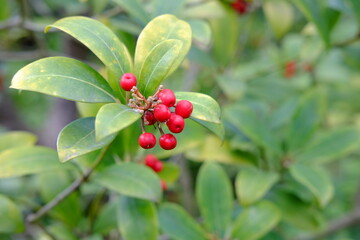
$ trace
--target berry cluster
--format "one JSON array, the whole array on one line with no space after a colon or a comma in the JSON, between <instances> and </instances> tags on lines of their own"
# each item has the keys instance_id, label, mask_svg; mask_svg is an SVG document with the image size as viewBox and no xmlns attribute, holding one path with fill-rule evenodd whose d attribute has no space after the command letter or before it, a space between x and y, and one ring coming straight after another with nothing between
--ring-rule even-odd
<instances>
[{"instance_id":1,"label":"berry cluster","mask_svg":"<svg viewBox=\"0 0 360 240\"><path fill-rule=\"evenodd\" d=\"M152 125L160 131L161 135L159 139L159 143L162 148L166 150L170 150L175 148L177 144L177 139L173 134L169 133L165 134L161 127L164 122L172 133L179 133L183 131L185 124L184 118L190 118L193 108L192 103L186 100L182 100L176 103L176 98L174 92L169 89L163 89L162 84L158 89L154 95L149 97L146 99L139 91L136 86L137 82L136 77L130 73L125 73L120 80L121 87L126 91L132 91L132 99L129 99L128 103L129 107L137 110L142 113L142 129L143 133L139 136L138 142L141 147L145 149L153 148L156 144L156 137L151 133L145 131L145 125Z\"/></svg>"},{"instance_id":2,"label":"berry cluster","mask_svg":"<svg viewBox=\"0 0 360 240\"><path fill-rule=\"evenodd\" d=\"M237 0L231 4L232 8L241 15L242 15L248 12L249 4L249 2L245 0Z\"/></svg>"},{"instance_id":3,"label":"berry cluster","mask_svg":"<svg viewBox=\"0 0 360 240\"><path fill-rule=\"evenodd\" d=\"M163 164L155 155L149 154L145 157L145 165L149 167L154 171L157 173L162 171L163 169ZM165 182L162 179L161 182L161 186L164 191L165 191L167 187Z\"/></svg>"}]
</instances>

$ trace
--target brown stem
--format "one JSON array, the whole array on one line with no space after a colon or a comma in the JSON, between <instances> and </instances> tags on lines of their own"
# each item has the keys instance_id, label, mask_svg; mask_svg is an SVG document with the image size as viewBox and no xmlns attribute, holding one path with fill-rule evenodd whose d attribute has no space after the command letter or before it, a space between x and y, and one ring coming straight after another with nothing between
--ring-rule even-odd
<instances>
[{"instance_id":1,"label":"brown stem","mask_svg":"<svg viewBox=\"0 0 360 240\"><path fill-rule=\"evenodd\" d=\"M144 117L142 117L141 120L141 125L142 133L143 133L147 132L145 130Z\"/></svg>"},{"instance_id":2,"label":"brown stem","mask_svg":"<svg viewBox=\"0 0 360 240\"><path fill-rule=\"evenodd\" d=\"M77 190L82 184L82 183L86 182L94 170L100 163L101 161L104 157L109 145L108 146L102 149L102 150L96 159L92 167L86 171L82 177L76 180L67 188L56 196L53 200L49 202L41 208L35 213L30 215L27 217L27 221L31 223L36 221L45 214L60 203L73 192Z\"/></svg>"}]
</instances>

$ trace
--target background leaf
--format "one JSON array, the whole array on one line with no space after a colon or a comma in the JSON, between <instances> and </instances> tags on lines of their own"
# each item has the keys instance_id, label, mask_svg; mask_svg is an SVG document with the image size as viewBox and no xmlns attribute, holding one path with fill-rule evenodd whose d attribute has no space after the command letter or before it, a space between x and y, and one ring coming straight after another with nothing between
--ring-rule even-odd
<instances>
[{"instance_id":1,"label":"background leaf","mask_svg":"<svg viewBox=\"0 0 360 240\"><path fill-rule=\"evenodd\" d=\"M193 105L193 111L191 115L191 118L196 119L198 119L209 122L216 123L220 124L221 111L219 106L217 102L211 97L207 95L199 93L191 92L177 92L175 93L177 101L183 100L187 100L190 101Z\"/></svg>"},{"instance_id":2,"label":"background leaf","mask_svg":"<svg viewBox=\"0 0 360 240\"><path fill-rule=\"evenodd\" d=\"M0 178L4 178L21 176L29 174L33 174L53 170L57 170L72 167L70 164L66 166L61 164L58 160L57 154L55 150L46 147L34 146L29 146L27 147L22 147L14 148L4 151L0 153Z\"/></svg>"},{"instance_id":3,"label":"background leaf","mask_svg":"<svg viewBox=\"0 0 360 240\"><path fill-rule=\"evenodd\" d=\"M235 221L233 230L232 237L238 239L255 240L260 238L263 236L273 228L275 227L280 220L281 214L279 210L276 206L271 203L266 201L262 201L255 205L245 209L242 211Z\"/></svg>"},{"instance_id":4,"label":"background leaf","mask_svg":"<svg viewBox=\"0 0 360 240\"><path fill-rule=\"evenodd\" d=\"M115 103L113 104L107 104L102 107L99 111L96 117L95 123L96 137L98 141L100 141L112 134L114 134L125 128L133 123L137 120L140 119L141 115L132 109L124 105Z\"/></svg>"},{"instance_id":5,"label":"background leaf","mask_svg":"<svg viewBox=\"0 0 360 240\"><path fill-rule=\"evenodd\" d=\"M226 230L229 225L231 220L232 206L233 199L232 198L232 190L230 181L225 171L218 165L214 163L206 163L201 167L196 184L196 197L201 214L204 220L204 224L209 231L220 237L224 237Z\"/></svg>"},{"instance_id":6,"label":"background leaf","mask_svg":"<svg viewBox=\"0 0 360 240\"><path fill-rule=\"evenodd\" d=\"M297 163L290 167L290 172L293 178L297 181L302 184L310 190L315 196L317 201L321 207L326 206L331 199L334 193L334 189L331 180L325 170L315 166L311 166Z\"/></svg>"},{"instance_id":7,"label":"background leaf","mask_svg":"<svg viewBox=\"0 0 360 240\"><path fill-rule=\"evenodd\" d=\"M131 163L124 163L112 166L107 168L96 175L93 179L95 182L114 191L127 196L145 199L153 201L159 201L162 196L162 191L159 179L155 173L147 167L139 164Z\"/></svg>"},{"instance_id":8,"label":"background leaf","mask_svg":"<svg viewBox=\"0 0 360 240\"><path fill-rule=\"evenodd\" d=\"M320 135L312 141L307 148L306 148L295 157L297 160L302 162L320 164L343 157L358 149L360 145L360 133L358 129L349 127L344 128L339 128L328 131Z\"/></svg>"},{"instance_id":9,"label":"background leaf","mask_svg":"<svg viewBox=\"0 0 360 240\"><path fill-rule=\"evenodd\" d=\"M117 37L112 31L100 22L90 18L76 16L78 17L69 17L61 19L46 28L45 31L47 31L52 27L56 28L65 32L77 39L91 50L104 64L108 69L113 77L109 83L113 90L116 92L117 96L121 98L124 103L125 99L125 92L119 87L118 81L124 73L131 72L132 70L132 59L126 47Z\"/></svg>"},{"instance_id":10,"label":"background leaf","mask_svg":"<svg viewBox=\"0 0 360 240\"><path fill-rule=\"evenodd\" d=\"M123 9L133 18L143 26L145 26L151 19L147 13L144 7L144 4L138 0L112 0Z\"/></svg>"},{"instance_id":11,"label":"background leaf","mask_svg":"<svg viewBox=\"0 0 360 240\"><path fill-rule=\"evenodd\" d=\"M172 163L171 163L165 162L167 163L163 163L163 167L162 171L158 172L159 177L167 183L174 183L178 178L180 174L180 170L178 166Z\"/></svg>"},{"instance_id":12,"label":"background leaf","mask_svg":"<svg viewBox=\"0 0 360 240\"><path fill-rule=\"evenodd\" d=\"M167 14L156 17L148 23L141 33L138 39L136 48L134 69L136 76L140 77L140 72L148 57L155 47L159 44L166 40L174 39L180 41L182 44L176 59L169 70L165 74L164 79L177 69L187 54L190 48L191 44L191 29L189 24L179 19L172 15ZM142 92L146 97L152 94L157 87L158 86L154 85L150 89L146 89L145 93L145 85L141 82L144 80L140 79L138 83L140 92Z\"/></svg>"},{"instance_id":13,"label":"background leaf","mask_svg":"<svg viewBox=\"0 0 360 240\"><path fill-rule=\"evenodd\" d=\"M158 232L158 222L156 210L153 202L145 200L133 198L122 196L119 201L118 208L118 226L122 235L125 240L157 240Z\"/></svg>"},{"instance_id":14,"label":"background leaf","mask_svg":"<svg viewBox=\"0 0 360 240\"><path fill-rule=\"evenodd\" d=\"M279 144L270 130L266 125L266 123L260 120L258 116L256 116L255 112L247 107L238 105L228 107L224 111L224 117L236 128L243 133L255 143L263 147L268 151L271 151L277 154L281 153L280 152L280 148Z\"/></svg>"},{"instance_id":15,"label":"background leaf","mask_svg":"<svg viewBox=\"0 0 360 240\"><path fill-rule=\"evenodd\" d=\"M96 141L95 134L95 118L92 117L88 118L81 118L72 122L63 128L58 137L57 144L57 148L59 156L60 161L64 162L83 155L101 148L110 144L115 137L115 135L108 136L100 141Z\"/></svg>"},{"instance_id":16,"label":"background leaf","mask_svg":"<svg viewBox=\"0 0 360 240\"><path fill-rule=\"evenodd\" d=\"M64 171L55 171L53 172L47 172L37 175L37 185L38 185L41 197L44 202L49 202L70 185L73 180L70 176L68 172ZM70 227L78 225L82 217L82 213L80 205L79 196L78 192L74 192L67 197L50 211L50 215L55 218L60 220L65 223Z\"/></svg>"},{"instance_id":17,"label":"background leaf","mask_svg":"<svg viewBox=\"0 0 360 240\"><path fill-rule=\"evenodd\" d=\"M208 240L206 234L199 224L195 222L192 218L184 209L177 205L172 203L162 203L159 209L159 216L160 228L168 235L176 240Z\"/></svg>"},{"instance_id":18,"label":"background leaf","mask_svg":"<svg viewBox=\"0 0 360 240\"><path fill-rule=\"evenodd\" d=\"M31 146L35 144L37 140L37 137L33 134L28 132L18 131L13 131L9 132L1 133L0 138L0 152L11 148L18 147Z\"/></svg>"},{"instance_id":19,"label":"background leaf","mask_svg":"<svg viewBox=\"0 0 360 240\"><path fill-rule=\"evenodd\" d=\"M86 102L114 102L118 101L114 96L112 90L108 85L102 76L88 65L77 60L65 57L49 57L34 62L24 67L18 71L12 79L12 83L10 87L22 90L26 90L38 92L75 101Z\"/></svg>"},{"instance_id":20,"label":"background leaf","mask_svg":"<svg viewBox=\"0 0 360 240\"><path fill-rule=\"evenodd\" d=\"M274 172L268 172L255 168L243 168L238 174L236 178L236 192L238 197L241 204L246 206L251 204L262 198L277 181L279 178L278 174Z\"/></svg>"},{"instance_id":21,"label":"background leaf","mask_svg":"<svg viewBox=\"0 0 360 240\"><path fill-rule=\"evenodd\" d=\"M24 225L21 212L17 205L4 195L0 195L0 216L2 217L2 221L0 221L0 233L15 233L22 232L24 229Z\"/></svg>"}]
</instances>

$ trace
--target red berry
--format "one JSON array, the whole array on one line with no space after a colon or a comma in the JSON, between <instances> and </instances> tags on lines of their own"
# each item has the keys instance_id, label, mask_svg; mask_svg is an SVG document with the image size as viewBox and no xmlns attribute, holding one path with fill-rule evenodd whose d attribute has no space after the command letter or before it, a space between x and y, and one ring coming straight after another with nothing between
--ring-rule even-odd
<instances>
[{"instance_id":1,"label":"red berry","mask_svg":"<svg viewBox=\"0 0 360 240\"><path fill-rule=\"evenodd\" d=\"M138 140L139 145L143 148L145 149L149 149L154 147L156 144L156 140L155 136L151 133L145 133L141 134Z\"/></svg>"},{"instance_id":2,"label":"red berry","mask_svg":"<svg viewBox=\"0 0 360 240\"><path fill-rule=\"evenodd\" d=\"M247 12L249 3L244 0L237 0L237 1L231 4L234 9L240 14L245 14Z\"/></svg>"},{"instance_id":3,"label":"red berry","mask_svg":"<svg viewBox=\"0 0 360 240\"><path fill-rule=\"evenodd\" d=\"M174 92L172 90L168 89L163 89L158 95L159 100L161 100L163 104L169 107L170 107L174 106L176 102L176 98Z\"/></svg>"},{"instance_id":4,"label":"red berry","mask_svg":"<svg viewBox=\"0 0 360 240\"><path fill-rule=\"evenodd\" d=\"M175 148L177 144L177 141L175 137L171 134L165 134L160 137L159 142L161 147L166 150L170 150Z\"/></svg>"},{"instance_id":5,"label":"red berry","mask_svg":"<svg viewBox=\"0 0 360 240\"><path fill-rule=\"evenodd\" d=\"M157 161L156 161L152 168L155 172L161 172L163 168L163 163L159 160Z\"/></svg>"},{"instance_id":6,"label":"red berry","mask_svg":"<svg viewBox=\"0 0 360 240\"><path fill-rule=\"evenodd\" d=\"M175 109L175 113L178 115L182 116L184 118L189 118L193 110L193 106L191 102L186 100L182 100L178 102Z\"/></svg>"},{"instance_id":7,"label":"red berry","mask_svg":"<svg viewBox=\"0 0 360 240\"><path fill-rule=\"evenodd\" d=\"M290 61L286 63L285 68L284 75L286 78L290 78L294 76L296 72L296 62L294 61Z\"/></svg>"},{"instance_id":8,"label":"red berry","mask_svg":"<svg viewBox=\"0 0 360 240\"><path fill-rule=\"evenodd\" d=\"M145 157L145 165L146 165L151 168L153 168L158 161L159 161L155 155L149 154Z\"/></svg>"},{"instance_id":9,"label":"red berry","mask_svg":"<svg viewBox=\"0 0 360 240\"><path fill-rule=\"evenodd\" d=\"M152 125L156 123L156 120L153 113L150 111L146 111L144 115L144 121L145 125Z\"/></svg>"},{"instance_id":10,"label":"red berry","mask_svg":"<svg viewBox=\"0 0 360 240\"><path fill-rule=\"evenodd\" d=\"M126 91L130 91L135 85L136 87L137 82L136 77L131 73L125 73L121 78L120 83L121 87Z\"/></svg>"},{"instance_id":11,"label":"red berry","mask_svg":"<svg viewBox=\"0 0 360 240\"><path fill-rule=\"evenodd\" d=\"M163 191L166 191L167 187L165 181L161 180L160 179L161 183L161 187Z\"/></svg>"},{"instance_id":12,"label":"red berry","mask_svg":"<svg viewBox=\"0 0 360 240\"><path fill-rule=\"evenodd\" d=\"M174 133L181 133L184 128L184 123L185 125L184 118L179 115L172 113L169 120L168 120L166 124L167 124L169 130Z\"/></svg>"},{"instance_id":13,"label":"red berry","mask_svg":"<svg viewBox=\"0 0 360 240\"><path fill-rule=\"evenodd\" d=\"M171 114L170 110L167 106L163 104L160 104L156 106L154 110L154 115L157 120L161 122L165 122L170 118Z\"/></svg>"}]
</instances>

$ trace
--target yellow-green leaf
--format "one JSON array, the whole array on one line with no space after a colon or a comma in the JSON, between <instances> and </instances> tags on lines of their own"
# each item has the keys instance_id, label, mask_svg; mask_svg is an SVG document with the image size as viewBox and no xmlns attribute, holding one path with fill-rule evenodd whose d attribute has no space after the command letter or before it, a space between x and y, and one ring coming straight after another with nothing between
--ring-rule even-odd
<instances>
[{"instance_id":1,"label":"yellow-green leaf","mask_svg":"<svg viewBox=\"0 0 360 240\"><path fill-rule=\"evenodd\" d=\"M74 59L65 57L49 57L33 62L19 70L14 76L10 87L21 90L26 90L38 92L66 99L83 102L114 102L118 101L114 95L112 90L103 77L91 67L86 64Z\"/></svg>"}]
</instances>

